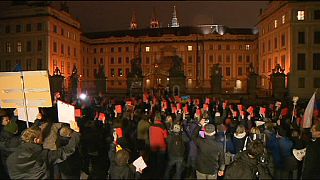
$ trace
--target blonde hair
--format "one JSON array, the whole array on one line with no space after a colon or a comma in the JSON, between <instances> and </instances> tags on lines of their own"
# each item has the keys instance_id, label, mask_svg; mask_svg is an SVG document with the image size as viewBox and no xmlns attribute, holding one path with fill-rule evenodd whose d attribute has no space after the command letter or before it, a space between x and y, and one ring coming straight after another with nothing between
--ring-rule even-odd
<instances>
[{"instance_id":1,"label":"blonde hair","mask_svg":"<svg viewBox=\"0 0 320 180\"><path fill-rule=\"evenodd\" d=\"M244 126L240 124L240 125L237 126L236 130L235 134L236 132L236 135L240 134L245 133L245 127Z\"/></svg>"},{"instance_id":2,"label":"blonde hair","mask_svg":"<svg viewBox=\"0 0 320 180\"><path fill-rule=\"evenodd\" d=\"M26 129L23 133L22 131L21 139L25 142L30 143L34 143L34 139L36 138L40 138L41 134L41 129L37 126L33 127Z\"/></svg>"},{"instance_id":3,"label":"blonde hair","mask_svg":"<svg viewBox=\"0 0 320 180\"><path fill-rule=\"evenodd\" d=\"M259 135L260 133L260 129L257 127L252 127L250 131L251 134L255 134Z\"/></svg>"}]
</instances>

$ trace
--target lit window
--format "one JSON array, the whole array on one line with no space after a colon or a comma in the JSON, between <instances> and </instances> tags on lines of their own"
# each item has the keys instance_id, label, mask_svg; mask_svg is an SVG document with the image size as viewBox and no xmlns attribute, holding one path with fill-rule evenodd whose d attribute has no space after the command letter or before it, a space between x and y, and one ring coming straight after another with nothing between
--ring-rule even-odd
<instances>
[{"instance_id":1,"label":"lit window","mask_svg":"<svg viewBox=\"0 0 320 180\"><path fill-rule=\"evenodd\" d=\"M298 11L297 14L297 19L300 20L304 20L304 11L302 10L303 11Z\"/></svg>"},{"instance_id":2,"label":"lit window","mask_svg":"<svg viewBox=\"0 0 320 180\"><path fill-rule=\"evenodd\" d=\"M22 44L23 43L19 42L17 44L17 52L21 52L22 50Z\"/></svg>"},{"instance_id":3,"label":"lit window","mask_svg":"<svg viewBox=\"0 0 320 180\"><path fill-rule=\"evenodd\" d=\"M148 45L146 48L146 52L149 52L150 51L150 47Z\"/></svg>"},{"instance_id":4,"label":"lit window","mask_svg":"<svg viewBox=\"0 0 320 180\"><path fill-rule=\"evenodd\" d=\"M248 45L245 45L246 50L249 50L250 49L250 45L246 44Z\"/></svg>"},{"instance_id":5,"label":"lit window","mask_svg":"<svg viewBox=\"0 0 320 180\"><path fill-rule=\"evenodd\" d=\"M277 27L278 23L277 25L277 20L274 20L274 28L278 28Z\"/></svg>"},{"instance_id":6,"label":"lit window","mask_svg":"<svg viewBox=\"0 0 320 180\"><path fill-rule=\"evenodd\" d=\"M6 52L9 53L11 52L11 45L8 41L6 44Z\"/></svg>"},{"instance_id":7,"label":"lit window","mask_svg":"<svg viewBox=\"0 0 320 180\"><path fill-rule=\"evenodd\" d=\"M188 47L188 51L192 51L192 46L189 45Z\"/></svg>"},{"instance_id":8,"label":"lit window","mask_svg":"<svg viewBox=\"0 0 320 180\"><path fill-rule=\"evenodd\" d=\"M282 18L282 24L286 23L285 22L285 15L283 15Z\"/></svg>"}]
</instances>

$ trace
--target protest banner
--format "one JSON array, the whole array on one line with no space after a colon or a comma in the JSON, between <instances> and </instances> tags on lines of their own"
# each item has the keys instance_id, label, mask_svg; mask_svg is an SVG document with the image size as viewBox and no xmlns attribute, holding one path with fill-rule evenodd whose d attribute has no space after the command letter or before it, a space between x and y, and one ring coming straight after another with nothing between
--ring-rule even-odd
<instances>
[{"instance_id":1,"label":"protest banner","mask_svg":"<svg viewBox=\"0 0 320 180\"><path fill-rule=\"evenodd\" d=\"M70 125L74 122L75 122L75 107L72 105L59 100L57 102L58 114L58 118L59 122L71 124Z\"/></svg>"},{"instance_id":2,"label":"protest banner","mask_svg":"<svg viewBox=\"0 0 320 180\"><path fill-rule=\"evenodd\" d=\"M18 115L18 119L23 121L27 121L33 123L34 123L35 120L39 112L38 108L27 108L27 115L26 112L25 108L17 108Z\"/></svg>"}]
</instances>

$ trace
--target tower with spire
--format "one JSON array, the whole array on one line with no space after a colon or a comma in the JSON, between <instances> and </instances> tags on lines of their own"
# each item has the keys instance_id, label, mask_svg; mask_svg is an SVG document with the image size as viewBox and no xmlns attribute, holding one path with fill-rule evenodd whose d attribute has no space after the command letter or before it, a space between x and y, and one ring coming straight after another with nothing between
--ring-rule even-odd
<instances>
[{"instance_id":1,"label":"tower with spire","mask_svg":"<svg viewBox=\"0 0 320 180\"><path fill-rule=\"evenodd\" d=\"M178 18L177 20L176 11L175 5L174 8L172 19L171 22L171 27L179 27Z\"/></svg>"},{"instance_id":2,"label":"tower with spire","mask_svg":"<svg viewBox=\"0 0 320 180\"><path fill-rule=\"evenodd\" d=\"M136 20L136 17L135 12L133 12L132 17L130 24L130 29L133 30L137 29L138 28L138 24Z\"/></svg>"},{"instance_id":3,"label":"tower with spire","mask_svg":"<svg viewBox=\"0 0 320 180\"><path fill-rule=\"evenodd\" d=\"M150 23L150 28L160 28L160 21L157 19L155 9L154 7L153 10L152 17Z\"/></svg>"}]
</instances>

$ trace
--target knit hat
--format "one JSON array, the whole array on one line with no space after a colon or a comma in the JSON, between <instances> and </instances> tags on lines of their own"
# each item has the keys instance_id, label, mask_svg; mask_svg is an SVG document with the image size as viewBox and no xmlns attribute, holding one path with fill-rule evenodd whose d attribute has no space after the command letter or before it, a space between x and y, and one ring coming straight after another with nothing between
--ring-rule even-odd
<instances>
[{"instance_id":1,"label":"knit hat","mask_svg":"<svg viewBox=\"0 0 320 180\"><path fill-rule=\"evenodd\" d=\"M15 134L18 132L18 128L17 124L13 121L10 122L10 123L5 126L4 125L4 130L10 133Z\"/></svg>"},{"instance_id":2,"label":"knit hat","mask_svg":"<svg viewBox=\"0 0 320 180\"><path fill-rule=\"evenodd\" d=\"M214 134L215 132L215 126L212 124L206 124L204 127L206 135L210 135L209 136Z\"/></svg>"}]
</instances>

